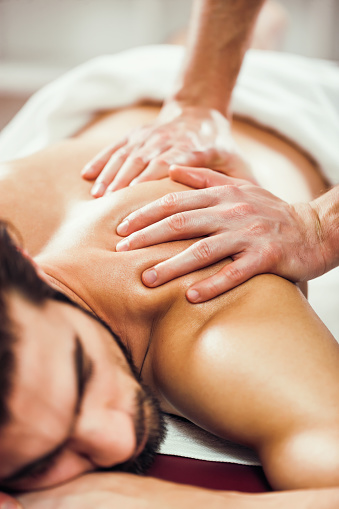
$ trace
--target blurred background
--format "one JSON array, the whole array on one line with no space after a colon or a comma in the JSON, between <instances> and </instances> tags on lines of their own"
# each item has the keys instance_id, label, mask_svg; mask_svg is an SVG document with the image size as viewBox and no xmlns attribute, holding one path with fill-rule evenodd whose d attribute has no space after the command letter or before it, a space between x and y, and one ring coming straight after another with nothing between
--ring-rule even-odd
<instances>
[{"instance_id":1,"label":"blurred background","mask_svg":"<svg viewBox=\"0 0 339 509\"><path fill-rule=\"evenodd\" d=\"M8 122L33 92L68 69L98 55L118 52L138 45L155 44L167 42L183 42L191 8L192 0L0 0L0 130ZM339 0L267 0L267 4L261 15L253 42L254 47L297 53L305 56L339 61Z\"/></svg>"}]
</instances>

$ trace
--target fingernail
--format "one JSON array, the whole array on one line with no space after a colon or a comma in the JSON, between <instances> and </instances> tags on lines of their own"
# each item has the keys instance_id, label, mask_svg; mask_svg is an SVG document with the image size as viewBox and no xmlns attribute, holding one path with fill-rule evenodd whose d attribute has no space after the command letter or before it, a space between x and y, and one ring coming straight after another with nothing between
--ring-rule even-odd
<instances>
[{"instance_id":1,"label":"fingernail","mask_svg":"<svg viewBox=\"0 0 339 509\"><path fill-rule=\"evenodd\" d=\"M116 245L116 251L120 252L123 251L128 251L129 249L129 240L127 239L125 239L121 241Z\"/></svg>"},{"instance_id":2,"label":"fingernail","mask_svg":"<svg viewBox=\"0 0 339 509\"><path fill-rule=\"evenodd\" d=\"M21 505L18 504L18 503L10 501L7 501L2 504L1 503L0 509L21 509Z\"/></svg>"},{"instance_id":3,"label":"fingernail","mask_svg":"<svg viewBox=\"0 0 339 509\"><path fill-rule=\"evenodd\" d=\"M129 225L129 221L128 220L124 220L123 222L118 225L117 229L117 233L120 235L125 235L127 233Z\"/></svg>"},{"instance_id":4,"label":"fingernail","mask_svg":"<svg viewBox=\"0 0 339 509\"><path fill-rule=\"evenodd\" d=\"M114 186L115 188L114 184L111 184L111 185L107 187L105 194L108 194L114 192L115 189Z\"/></svg>"},{"instance_id":5,"label":"fingernail","mask_svg":"<svg viewBox=\"0 0 339 509\"><path fill-rule=\"evenodd\" d=\"M81 174L82 175L84 175L88 173L92 170L92 165L88 164L82 169Z\"/></svg>"},{"instance_id":6,"label":"fingernail","mask_svg":"<svg viewBox=\"0 0 339 509\"><path fill-rule=\"evenodd\" d=\"M150 285L151 284L153 284L157 279L157 273L155 269L151 269L145 272L144 271L143 278L144 282Z\"/></svg>"},{"instance_id":7,"label":"fingernail","mask_svg":"<svg viewBox=\"0 0 339 509\"><path fill-rule=\"evenodd\" d=\"M105 189L105 187L103 183L95 183L91 190L91 194L94 196L101 196L103 193Z\"/></svg>"},{"instance_id":8,"label":"fingernail","mask_svg":"<svg viewBox=\"0 0 339 509\"><path fill-rule=\"evenodd\" d=\"M200 299L200 295L198 291L194 290L188 290L187 293L187 297L191 302L195 302L199 300Z\"/></svg>"}]
</instances>

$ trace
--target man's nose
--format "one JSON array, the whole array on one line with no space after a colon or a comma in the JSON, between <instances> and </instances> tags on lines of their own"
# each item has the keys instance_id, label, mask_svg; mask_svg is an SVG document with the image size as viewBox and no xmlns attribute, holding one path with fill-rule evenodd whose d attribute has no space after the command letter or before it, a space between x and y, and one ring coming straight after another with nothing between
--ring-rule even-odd
<instances>
[{"instance_id":1,"label":"man's nose","mask_svg":"<svg viewBox=\"0 0 339 509\"><path fill-rule=\"evenodd\" d=\"M136 449L136 433L132 417L128 414L124 412L109 409L105 409L99 412L93 411L88 415L80 416L69 442L69 447L75 452L89 458L93 463L99 467L110 467L128 460L134 456Z\"/></svg>"}]
</instances>

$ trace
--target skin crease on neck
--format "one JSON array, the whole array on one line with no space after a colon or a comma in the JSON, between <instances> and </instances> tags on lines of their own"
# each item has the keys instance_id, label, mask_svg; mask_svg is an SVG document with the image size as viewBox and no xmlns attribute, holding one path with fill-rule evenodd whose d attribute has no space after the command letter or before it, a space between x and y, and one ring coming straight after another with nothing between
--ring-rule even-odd
<instances>
[{"instance_id":1,"label":"skin crease on neck","mask_svg":"<svg viewBox=\"0 0 339 509\"><path fill-rule=\"evenodd\" d=\"M157 388L157 383L150 359L154 334L161 337L161 327L167 327L175 337L177 330L189 336L198 332L206 322L244 290L236 289L227 295L200 306L189 305L184 297L185 289L202 276L213 273L221 267L221 263L181 278L156 289L148 289L142 285L140 276L144 269L180 251L192 241L180 241L129 252L117 253L114 248L121 238L116 233L116 228L123 218L133 210L171 191L184 190L183 186L167 179L127 188L97 200L92 199L89 193L91 184L80 179L80 171L84 164L103 147L133 127L151 121L159 110L153 106L141 106L103 115L76 136L24 159L1 165L0 171L1 181L0 192L3 218L9 218L22 235L25 246L45 273L46 280L81 305L107 322L131 351L138 371L160 399L163 410L184 416L179 407L175 408ZM298 150L275 135L240 120L233 123L233 134L240 147L254 166L254 172L259 183L266 181L268 189L289 201L309 200L324 190L325 184L319 176L313 163ZM172 316L185 315L187 309L192 310L187 323L176 324Z\"/></svg>"}]
</instances>

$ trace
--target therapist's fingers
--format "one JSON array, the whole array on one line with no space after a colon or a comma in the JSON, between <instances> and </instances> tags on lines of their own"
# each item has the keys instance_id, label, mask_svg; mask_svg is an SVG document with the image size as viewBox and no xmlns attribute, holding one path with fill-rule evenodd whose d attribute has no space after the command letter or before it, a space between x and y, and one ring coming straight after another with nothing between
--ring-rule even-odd
<instances>
[{"instance_id":1,"label":"therapist's fingers","mask_svg":"<svg viewBox=\"0 0 339 509\"><path fill-rule=\"evenodd\" d=\"M228 176L219 171L201 167L190 167L174 164L169 168L169 175L171 179L188 186L199 189L225 185L239 185L237 186L248 184L249 182L243 179Z\"/></svg>"},{"instance_id":2,"label":"therapist's fingers","mask_svg":"<svg viewBox=\"0 0 339 509\"><path fill-rule=\"evenodd\" d=\"M232 203L237 197L238 201L241 197L238 192L241 185L248 185L249 182L221 175L225 185L226 181L228 185L218 186L216 188L196 189L190 191L176 192L165 195L161 198L150 203L133 212L124 219L117 227L117 233L122 236L127 236L150 225L158 222L170 216L183 212L189 213L193 210L206 209L205 211L200 211L201 217L212 212L207 208L217 204L220 200ZM174 219L173 226L179 223ZM135 236L132 240L136 241L139 237ZM173 236L167 240L174 240ZM221 214L219 219L223 220ZM185 232L188 233L187 227ZM201 231L201 235L205 234ZM172 229L177 231L177 228ZM141 247L140 242L138 247Z\"/></svg>"},{"instance_id":3,"label":"therapist's fingers","mask_svg":"<svg viewBox=\"0 0 339 509\"><path fill-rule=\"evenodd\" d=\"M126 236L148 226L153 225L156 227L155 223L165 219L173 226L173 232L177 232L179 228L184 231L185 219L181 220L180 216L174 219L170 219L176 214L197 210L201 218L206 217L205 214L201 214L201 208L206 208L214 204L218 198L215 193L210 193L206 190L194 190L167 194L155 201L150 203L128 215L117 227L117 233L122 236ZM138 238L136 233L133 238L136 242Z\"/></svg>"},{"instance_id":4,"label":"therapist's fingers","mask_svg":"<svg viewBox=\"0 0 339 509\"><path fill-rule=\"evenodd\" d=\"M103 178L106 192L112 192L125 187L129 185L142 174L149 166L153 162L152 170L150 176L143 180L155 180L168 175L168 165L161 164L159 157L168 150L168 140L164 135L155 133L148 139L149 133L149 129L142 129L139 133L137 132L129 138L129 143L119 151L114 153L102 173L96 181L100 183ZM128 157L121 158L124 149Z\"/></svg>"},{"instance_id":5,"label":"therapist's fingers","mask_svg":"<svg viewBox=\"0 0 339 509\"><path fill-rule=\"evenodd\" d=\"M192 151L189 147L182 143L173 148L162 152L160 157L154 158L140 175L134 179L133 184L163 178L169 176L169 171L173 164L183 165L187 168L203 165L205 158L205 154L200 151Z\"/></svg>"},{"instance_id":6,"label":"therapist's fingers","mask_svg":"<svg viewBox=\"0 0 339 509\"><path fill-rule=\"evenodd\" d=\"M92 188L91 192L92 196L97 198L103 196L107 188L115 177L120 169L123 165L129 156L132 149L128 145L122 147L115 152L111 157L98 177L95 183Z\"/></svg>"},{"instance_id":7,"label":"therapist's fingers","mask_svg":"<svg viewBox=\"0 0 339 509\"><path fill-rule=\"evenodd\" d=\"M84 179L91 180L97 178L100 173L108 162L113 154L127 143L127 138L124 139L113 145L104 149L98 154L89 162L85 166L81 171L81 175Z\"/></svg>"},{"instance_id":8,"label":"therapist's fingers","mask_svg":"<svg viewBox=\"0 0 339 509\"><path fill-rule=\"evenodd\" d=\"M265 269L258 267L258 261L255 255L245 253L224 267L215 274L193 285L187 290L186 295L187 299L193 303L199 303L207 301L220 295L245 282L256 275L265 272Z\"/></svg>"},{"instance_id":9,"label":"therapist's fingers","mask_svg":"<svg viewBox=\"0 0 339 509\"><path fill-rule=\"evenodd\" d=\"M117 190L130 185L134 185L138 183L164 178L168 176L170 166L174 163L196 166L201 164L205 161L205 156L202 152L189 150L189 147L183 143L178 143L175 148L168 149L168 145L159 136L156 143L145 143L141 150L133 151L119 170L114 179L107 189L108 192Z\"/></svg>"},{"instance_id":10,"label":"therapist's fingers","mask_svg":"<svg viewBox=\"0 0 339 509\"><path fill-rule=\"evenodd\" d=\"M107 188L106 192L109 193L125 187L129 185L133 179L139 175L144 169L147 165L148 161L141 156L137 155L130 155L125 161L120 168L121 169L117 168L114 175L112 173L112 181Z\"/></svg>"},{"instance_id":11,"label":"therapist's fingers","mask_svg":"<svg viewBox=\"0 0 339 509\"><path fill-rule=\"evenodd\" d=\"M14 498L7 494L2 492L0 492L0 509L22 509L22 505Z\"/></svg>"},{"instance_id":12,"label":"therapist's fingers","mask_svg":"<svg viewBox=\"0 0 339 509\"><path fill-rule=\"evenodd\" d=\"M178 277L210 265L226 258L225 247L222 241L219 241L218 235L202 239L193 244L182 252L167 260L166 260L143 272L142 276L142 280L145 285L151 287L156 287ZM234 244L229 252L233 252L238 249Z\"/></svg>"},{"instance_id":13,"label":"therapist's fingers","mask_svg":"<svg viewBox=\"0 0 339 509\"><path fill-rule=\"evenodd\" d=\"M151 171L148 170L148 176L143 180L157 180L168 175L168 170L169 166L163 158L162 153L167 150L167 146L154 146L149 148L145 148L132 152L121 167L115 177L113 181L107 188L107 192L115 191L129 185L133 182L133 184L137 183L139 176L145 174L146 170L151 167Z\"/></svg>"},{"instance_id":14,"label":"therapist's fingers","mask_svg":"<svg viewBox=\"0 0 339 509\"><path fill-rule=\"evenodd\" d=\"M154 224L152 224L138 232L132 234L126 239L124 239L117 244L116 248L117 252L137 249L170 241L182 240L201 237L205 235L210 235L215 233L216 227L215 219L212 214L202 214L202 210L194 210L189 213L181 213L175 214Z\"/></svg>"}]
</instances>

